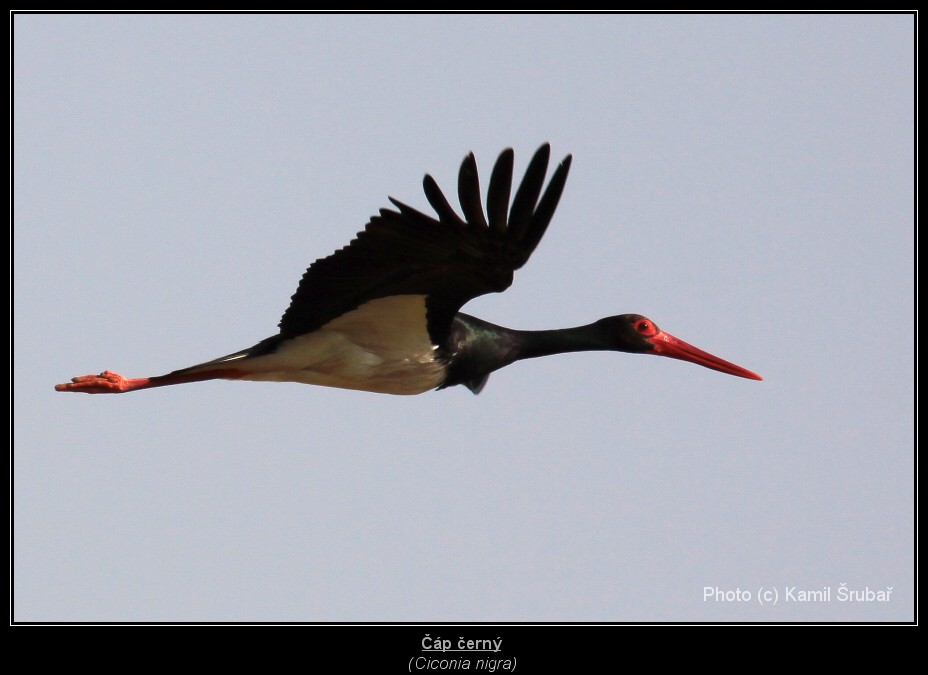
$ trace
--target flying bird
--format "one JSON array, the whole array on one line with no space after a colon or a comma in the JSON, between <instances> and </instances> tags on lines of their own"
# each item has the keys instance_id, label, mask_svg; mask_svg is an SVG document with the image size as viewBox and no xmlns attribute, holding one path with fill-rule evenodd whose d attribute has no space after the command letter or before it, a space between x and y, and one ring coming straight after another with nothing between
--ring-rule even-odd
<instances>
[{"instance_id":1,"label":"flying bird","mask_svg":"<svg viewBox=\"0 0 928 675\"><path fill-rule=\"evenodd\" d=\"M514 272L525 264L541 240L559 202L571 163L570 154L557 166L544 190L551 146L544 144L534 155L510 204L514 157L513 149L503 150L491 172L484 213L474 153L463 159L458 178L458 195L463 216L458 216L431 175L424 176L424 192L437 217L428 215L390 197L394 208L381 209L349 245L309 266L279 324L279 332L246 349L207 362L153 377L128 378L111 371L79 377L55 387L59 392L122 393L142 389L216 379L295 382L393 394L416 394L460 384L479 394L491 373L519 360L567 352L603 350L656 355L679 359L743 378L762 380L759 375L705 352L659 329L653 321L639 314L621 314L573 328L531 331L502 327L460 312L465 303L483 294L505 291L512 283Z\"/></svg>"}]
</instances>

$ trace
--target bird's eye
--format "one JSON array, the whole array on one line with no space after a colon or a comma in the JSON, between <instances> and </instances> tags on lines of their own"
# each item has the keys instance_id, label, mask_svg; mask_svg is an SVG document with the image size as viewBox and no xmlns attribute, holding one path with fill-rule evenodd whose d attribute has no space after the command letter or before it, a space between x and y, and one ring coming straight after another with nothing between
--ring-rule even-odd
<instances>
[{"instance_id":1,"label":"bird's eye","mask_svg":"<svg viewBox=\"0 0 928 675\"><path fill-rule=\"evenodd\" d=\"M658 333L656 326L649 319L640 319L633 324L636 331L644 336L651 337Z\"/></svg>"}]
</instances>

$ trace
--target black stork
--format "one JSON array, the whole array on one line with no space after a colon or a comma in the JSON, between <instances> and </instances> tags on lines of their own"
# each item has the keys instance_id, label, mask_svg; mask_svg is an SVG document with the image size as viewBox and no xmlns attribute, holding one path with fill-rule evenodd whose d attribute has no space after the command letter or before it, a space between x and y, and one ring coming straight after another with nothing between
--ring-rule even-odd
<instances>
[{"instance_id":1,"label":"black stork","mask_svg":"<svg viewBox=\"0 0 928 675\"><path fill-rule=\"evenodd\" d=\"M535 153L510 205L514 154L511 148L502 152L492 170L484 215L474 154L463 159L457 187L464 218L457 214L430 175L424 177L424 192L438 219L391 198L395 209L381 209L349 245L309 266L279 324L279 333L241 351L211 361L155 377L129 379L111 371L79 377L55 387L59 392L114 393L214 379L296 382L394 394L416 394L460 384L479 394L491 373L518 360L574 351L605 350L659 355L687 361L732 375L761 381L761 376L707 353L659 329L652 320L637 314L614 315L584 326L555 330L527 331L502 327L459 312L467 301L489 292L502 292L511 285L514 271L523 266L539 243L559 202L571 162L570 154L557 166L546 189L542 191L551 151L547 143Z\"/></svg>"}]
</instances>

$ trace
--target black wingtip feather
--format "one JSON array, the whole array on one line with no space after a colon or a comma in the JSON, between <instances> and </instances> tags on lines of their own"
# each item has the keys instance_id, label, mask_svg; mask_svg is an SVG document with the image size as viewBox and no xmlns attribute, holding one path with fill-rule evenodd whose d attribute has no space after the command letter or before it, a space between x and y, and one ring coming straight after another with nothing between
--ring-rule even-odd
<instances>
[{"instance_id":1,"label":"black wingtip feather","mask_svg":"<svg viewBox=\"0 0 928 675\"><path fill-rule=\"evenodd\" d=\"M481 200L479 180L475 156L470 152L462 162L459 172L458 189L458 194L465 220L469 225L482 229L487 229L488 225L484 215Z\"/></svg>"},{"instance_id":2,"label":"black wingtip feather","mask_svg":"<svg viewBox=\"0 0 928 675\"><path fill-rule=\"evenodd\" d=\"M512 148L507 148L500 155L493 169L490 180L487 199L487 212L490 228L498 233L505 233L508 222L508 213L514 161L514 152Z\"/></svg>"},{"instance_id":3,"label":"black wingtip feather","mask_svg":"<svg viewBox=\"0 0 928 675\"><path fill-rule=\"evenodd\" d=\"M544 181L550 156L550 145L545 143L538 149L528 165L525 174L513 200L509 215L508 234L511 241L517 242L522 240L527 230L532 224L535 209Z\"/></svg>"},{"instance_id":4,"label":"black wingtip feather","mask_svg":"<svg viewBox=\"0 0 928 675\"><path fill-rule=\"evenodd\" d=\"M459 217L449 203L438 185L431 175L426 174L423 180L423 186L426 197L432 207L436 211L440 221L449 223L461 228L465 227L466 223Z\"/></svg>"},{"instance_id":5,"label":"black wingtip feather","mask_svg":"<svg viewBox=\"0 0 928 675\"><path fill-rule=\"evenodd\" d=\"M526 232L522 242L526 253L526 259L537 246L544 234L550 222L557 207L564 188L572 160L572 155L567 155L565 159L558 165L543 195L535 210L532 220L531 229Z\"/></svg>"}]
</instances>

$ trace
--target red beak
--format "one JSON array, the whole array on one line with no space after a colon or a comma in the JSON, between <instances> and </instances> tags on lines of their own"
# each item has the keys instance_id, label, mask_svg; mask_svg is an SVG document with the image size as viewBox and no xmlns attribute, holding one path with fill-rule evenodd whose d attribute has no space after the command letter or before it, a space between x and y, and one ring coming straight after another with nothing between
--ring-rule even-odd
<instances>
[{"instance_id":1,"label":"red beak","mask_svg":"<svg viewBox=\"0 0 928 675\"><path fill-rule=\"evenodd\" d=\"M658 355L687 361L728 374L754 380L764 380L759 375L701 350L663 331L648 340L654 347L652 353Z\"/></svg>"}]
</instances>

